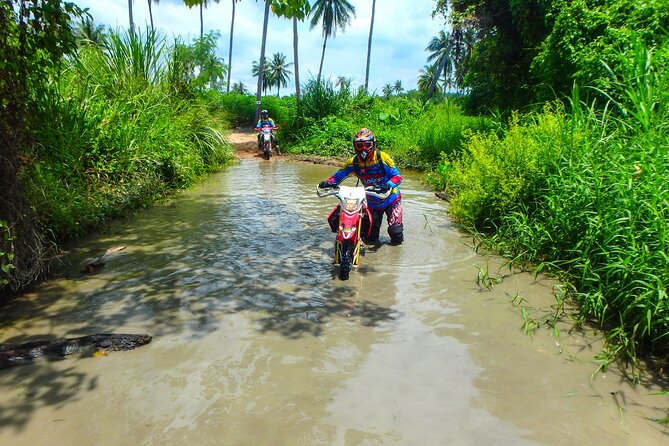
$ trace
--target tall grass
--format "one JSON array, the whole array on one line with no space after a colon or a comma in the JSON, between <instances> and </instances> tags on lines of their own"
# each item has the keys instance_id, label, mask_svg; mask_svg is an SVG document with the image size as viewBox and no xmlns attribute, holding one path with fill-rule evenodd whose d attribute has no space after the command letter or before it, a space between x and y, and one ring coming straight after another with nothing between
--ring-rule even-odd
<instances>
[{"instance_id":1,"label":"tall grass","mask_svg":"<svg viewBox=\"0 0 669 446\"><path fill-rule=\"evenodd\" d=\"M444 160L440 167L442 185L453 194L452 211L456 218L472 226L474 230L496 228L496 233L486 243L519 261L532 262L560 274L573 286L573 294L581 305L581 321L595 321L607 332L608 344L601 358L603 367L616 358L635 359L644 354L667 354L669 342L669 300L666 293L669 280L669 138L667 131L669 124L667 84L669 76L665 65L656 63L653 50L634 45L629 53L620 55L630 61L619 73L612 73L612 88L602 93L607 104L603 106L583 105L575 88L570 114L547 111L520 125L513 123L501 138L490 134L470 137L463 155Z\"/></svg>"},{"instance_id":2,"label":"tall grass","mask_svg":"<svg viewBox=\"0 0 669 446\"><path fill-rule=\"evenodd\" d=\"M58 240L82 234L108 219L133 208L147 204L174 189L188 187L203 175L218 168L232 158L232 152L221 133L227 127L225 118L211 107L202 96L182 95L168 84L171 78L166 60L174 60L162 37L150 31L133 35L111 31L104 47L85 46L58 79L50 83L48 92L39 101L39 124L35 125L36 144L27 173L30 180L30 198L36 209L42 225Z\"/></svg>"}]
</instances>

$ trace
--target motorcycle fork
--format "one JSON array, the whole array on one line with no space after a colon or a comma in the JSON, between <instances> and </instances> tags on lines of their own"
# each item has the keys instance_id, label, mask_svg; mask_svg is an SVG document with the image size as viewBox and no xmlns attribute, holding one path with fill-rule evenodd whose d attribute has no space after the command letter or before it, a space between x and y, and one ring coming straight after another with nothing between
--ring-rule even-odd
<instances>
[{"instance_id":1,"label":"motorcycle fork","mask_svg":"<svg viewBox=\"0 0 669 446\"><path fill-rule=\"evenodd\" d=\"M360 234L362 223L362 219L360 214L358 214L358 218L356 224L356 232L353 239L344 239L340 231L337 235L335 243L334 264L339 265L341 261L341 257L343 254L344 243L350 243L353 245L352 250L352 263L355 267L359 264L361 245L361 239ZM344 216L344 212L340 210L339 226L342 227Z\"/></svg>"}]
</instances>

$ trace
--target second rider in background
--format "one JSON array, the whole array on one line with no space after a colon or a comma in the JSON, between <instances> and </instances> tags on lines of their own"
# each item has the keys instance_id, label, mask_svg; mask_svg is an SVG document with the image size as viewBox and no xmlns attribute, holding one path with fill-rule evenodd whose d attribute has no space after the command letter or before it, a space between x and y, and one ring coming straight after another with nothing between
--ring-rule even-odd
<instances>
[{"instance_id":1,"label":"second rider in background","mask_svg":"<svg viewBox=\"0 0 669 446\"><path fill-rule=\"evenodd\" d=\"M368 195L367 200L369 209L372 216L372 224L370 236L362 238L367 243L377 243L384 213L386 214L388 225L388 232L392 244L401 244L403 240L403 232L401 194L399 188L402 178L398 169L389 155L377 148L377 141L375 136L368 128L362 128L356 134L353 139L355 155L344 163L341 169L336 172L327 180L320 183L318 187L325 188L335 186L352 174L357 176L365 187L377 187L382 193L391 189L391 194L384 200ZM336 232L339 219L338 209L328 217L328 221L333 231ZM362 234L366 236L367 230L363 229Z\"/></svg>"},{"instance_id":2,"label":"second rider in background","mask_svg":"<svg viewBox=\"0 0 669 446\"><path fill-rule=\"evenodd\" d=\"M268 110L262 110L258 121L255 127L256 130L260 130L265 127L269 128L273 131L271 135L274 147L276 148L277 154L281 155L281 153L274 134L273 130L276 130L278 128L273 120L269 116ZM261 135L259 131L258 133L257 142L258 150L261 150L261 146L260 139Z\"/></svg>"}]
</instances>

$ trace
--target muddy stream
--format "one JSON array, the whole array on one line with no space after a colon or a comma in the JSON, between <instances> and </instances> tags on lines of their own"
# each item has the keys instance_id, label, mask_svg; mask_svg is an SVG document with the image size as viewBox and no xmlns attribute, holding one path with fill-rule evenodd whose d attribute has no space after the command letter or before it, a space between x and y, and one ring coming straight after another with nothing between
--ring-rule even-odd
<instances>
[{"instance_id":1,"label":"muddy stream","mask_svg":"<svg viewBox=\"0 0 669 446\"><path fill-rule=\"evenodd\" d=\"M405 244L391 247L384 225L380 246L366 247L361 263L348 281L339 281L331 264L333 236L324 220L335 199L316 197L315 185L334 171L333 166L290 161L282 157L264 161L251 150L236 164L165 203L136 213L134 218L113 223L101 233L79 241L69 251L68 262L59 276L0 309L0 344L102 333L149 333L153 342L137 349L96 356L47 361L0 370L0 445L41 445L476 445L668 445L668 431L650 419L667 417L669 397L651 394L661 390L650 380L631 388L615 368L592 378L600 345L596 332L568 333L569 325L561 325L559 338L547 327L525 335L523 312L537 320L549 318L557 282L524 273L510 275L490 289L477 286L479 270L494 276L508 273L501 259L475 252L471 238L446 217L446 204L421 184L419 176L406 172L403 185ZM81 273L82 264L109 248L126 246L95 274Z\"/></svg>"}]
</instances>

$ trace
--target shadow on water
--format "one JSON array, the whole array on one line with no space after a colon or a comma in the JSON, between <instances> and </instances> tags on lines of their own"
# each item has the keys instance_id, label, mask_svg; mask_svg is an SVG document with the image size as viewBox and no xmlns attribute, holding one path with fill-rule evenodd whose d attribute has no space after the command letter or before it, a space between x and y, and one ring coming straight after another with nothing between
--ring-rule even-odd
<instances>
[{"instance_id":1,"label":"shadow on water","mask_svg":"<svg viewBox=\"0 0 669 446\"><path fill-rule=\"evenodd\" d=\"M323 326L339 316L370 326L393 320L395 311L357 297L354 279L347 282L332 281L332 239L320 211L311 216L301 210L290 200L228 190L221 192L206 189L165 205L157 206L139 214L137 219L105 234L92 236L71 249L68 264L61 271L63 279L46 282L35 291L2 306L0 325L4 345L100 333L149 333L156 340L162 337L175 337L193 341L215 332L226 315L249 312L259 334L275 332L289 339L323 335ZM9 427L19 430L28 423L33 412L46 406L57 408L76 400L84 392L96 391L99 377L84 373L66 359L59 364L45 361L0 371L0 386L13 390L21 397L0 405L0 428ZM94 257L109 247L121 245L128 247L95 274L84 275L80 269L86 257ZM230 176L224 176L222 181L233 181ZM237 190L247 191L242 183Z\"/></svg>"}]
</instances>

